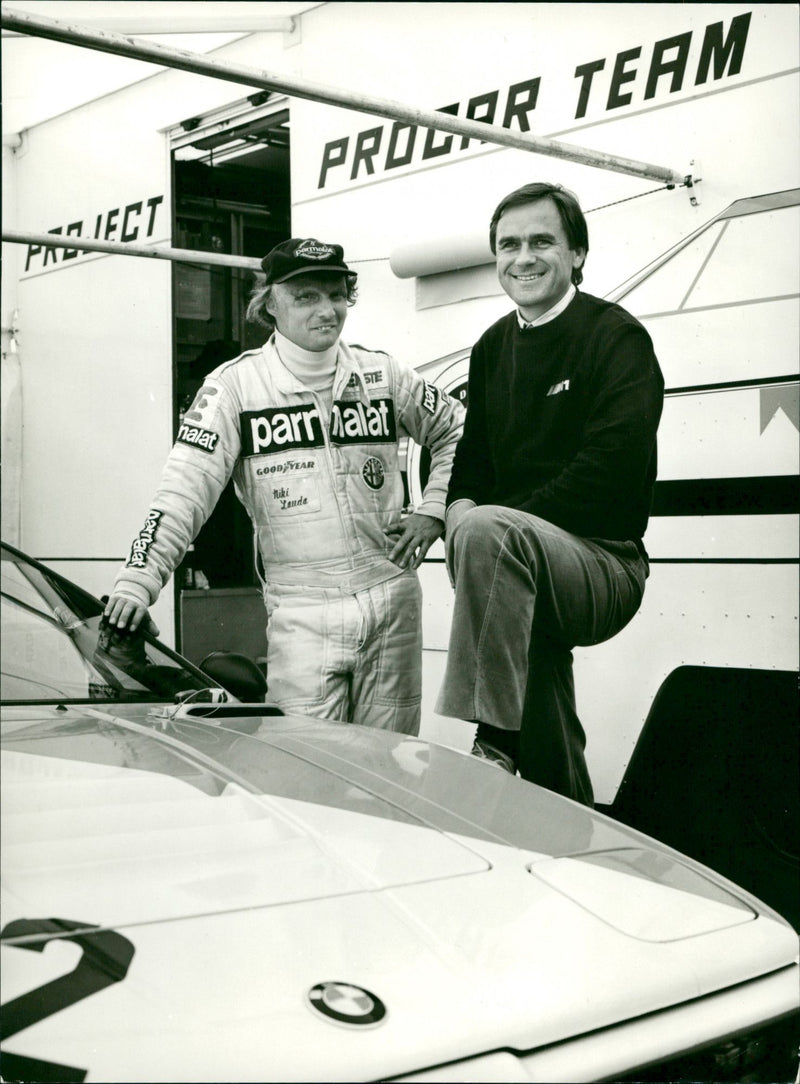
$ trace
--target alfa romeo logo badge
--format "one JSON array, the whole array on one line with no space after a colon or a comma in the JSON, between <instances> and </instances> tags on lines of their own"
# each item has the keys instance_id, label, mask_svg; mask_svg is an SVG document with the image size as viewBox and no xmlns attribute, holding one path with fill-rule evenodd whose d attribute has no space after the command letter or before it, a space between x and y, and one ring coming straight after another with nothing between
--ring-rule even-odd
<instances>
[{"instance_id":1,"label":"alfa romeo logo badge","mask_svg":"<svg viewBox=\"0 0 800 1084\"><path fill-rule=\"evenodd\" d=\"M382 462L378 457L371 456L366 460L362 469L362 476L367 486L373 490L379 490L384 485L385 477L384 467Z\"/></svg>"},{"instance_id":2,"label":"alfa romeo logo badge","mask_svg":"<svg viewBox=\"0 0 800 1084\"><path fill-rule=\"evenodd\" d=\"M323 982L312 987L307 996L311 1006L324 1016L338 1023L357 1026L374 1026L380 1023L386 1015L386 1007L376 995L363 988L340 982Z\"/></svg>"}]
</instances>

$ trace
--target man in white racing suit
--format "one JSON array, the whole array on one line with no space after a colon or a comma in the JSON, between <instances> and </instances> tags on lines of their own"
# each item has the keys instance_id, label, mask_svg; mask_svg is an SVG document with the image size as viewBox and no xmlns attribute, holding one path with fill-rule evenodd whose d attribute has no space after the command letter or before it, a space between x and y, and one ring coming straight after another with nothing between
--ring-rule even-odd
<instances>
[{"instance_id":1,"label":"man in white racing suit","mask_svg":"<svg viewBox=\"0 0 800 1084\"><path fill-rule=\"evenodd\" d=\"M267 614L269 700L288 710L414 734L419 730L421 687L421 594L416 569L443 529L445 499L454 452L462 430L464 408L409 368L383 352L345 344L339 339L349 304L354 303L356 276L344 262L341 246L293 238L275 247L262 262L266 284L252 296L247 316L275 329L266 344L218 367L208 376L183 420L144 525L115 581L105 612L111 625L135 630L210 514L230 477L254 525ZM419 508L406 516L397 442L407 434L430 450L431 469Z\"/></svg>"}]
</instances>

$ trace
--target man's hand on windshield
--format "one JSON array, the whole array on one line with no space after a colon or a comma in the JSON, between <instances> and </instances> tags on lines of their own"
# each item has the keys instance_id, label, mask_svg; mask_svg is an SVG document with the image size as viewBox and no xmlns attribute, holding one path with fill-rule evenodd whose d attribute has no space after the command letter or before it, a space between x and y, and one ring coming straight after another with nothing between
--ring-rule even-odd
<instances>
[{"instance_id":1,"label":"man's hand on windshield","mask_svg":"<svg viewBox=\"0 0 800 1084\"><path fill-rule=\"evenodd\" d=\"M151 618L145 605L119 595L111 595L105 607L104 614L109 624L120 630L126 629L134 633L144 620L144 630L157 637L159 630Z\"/></svg>"},{"instance_id":2,"label":"man's hand on windshield","mask_svg":"<svg viewBox=\"0 0 800 1084\"><path fill-rule=\"evenodd\" d=\"M403 518L397 525L386 530L385 535L395 542L389 556L390 560L402 568L416 569L420 566L430 547L443 534L444 524L437 518L417 513L413 513Z\"/></svg>"}]
</instances>

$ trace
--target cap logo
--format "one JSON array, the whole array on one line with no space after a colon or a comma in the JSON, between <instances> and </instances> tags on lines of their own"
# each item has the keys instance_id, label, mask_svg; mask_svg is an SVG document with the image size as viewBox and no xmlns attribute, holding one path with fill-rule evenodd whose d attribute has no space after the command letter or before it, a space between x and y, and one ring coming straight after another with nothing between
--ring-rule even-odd
<instances>
[{"instance_id":1,"label":"cap logo","mask_svg":"<svg viewBox=\"0 0 800 1084\"><path fill-rule=\"evenodd\" d=\"M304 257L316 260L323 260L335 255L334 249L330 246L312 239L303 241L294 251L295 258Z\"/></svg>"}]
</instances>

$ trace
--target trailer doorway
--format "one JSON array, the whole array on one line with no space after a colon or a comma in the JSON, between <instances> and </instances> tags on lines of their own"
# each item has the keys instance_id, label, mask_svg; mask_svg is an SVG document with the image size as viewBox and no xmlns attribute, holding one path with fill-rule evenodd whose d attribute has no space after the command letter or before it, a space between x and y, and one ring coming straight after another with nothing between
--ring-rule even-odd
<instances>
[{"instance_id":1,"label":"trailer doorway","mask_svg":"<svg viewBox=\"0 0 800 1084\"><path fill-rule=\"evenodd\" d=\"M269 95L261 94L211 116L186 121L172 132L173 245L179 248L261 258L277 243L291 236L289 107L285 100L264 105ZM221 645L260 658L265 652L263 605L254 566L251 523L229 484L176 575L176 631L179 650L197 663L212 649ZM173 307L173 421L175 434L206 375L220 364L264 342L266 332L246 323L244 314L256 277L254 271L174 262L172 271Z\"/></svg>"}]
</instances>

